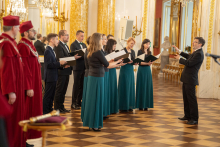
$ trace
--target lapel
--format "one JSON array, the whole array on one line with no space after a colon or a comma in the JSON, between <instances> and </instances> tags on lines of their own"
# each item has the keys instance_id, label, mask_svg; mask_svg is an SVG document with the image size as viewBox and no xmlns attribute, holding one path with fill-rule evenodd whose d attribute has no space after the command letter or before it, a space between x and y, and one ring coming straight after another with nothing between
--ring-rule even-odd
<instances>
[{"instance_id":1,"label":"lapel","mask_svg":"<svg viewBox=\"0 0 220 147\"><path fill-rule=\"evenodd\" d=\"M79 51L81 48L81 47L77 40L75 40L75 44L77 45Z\"/></svg>"},{"instance_id":2,"label":"lapel","mask_svg":"<svg viewBox=\"0 0 220 147\"><path fill-rule=\"evenodd\" d=\"M192 58L195 54L201 50L203 49L199 49L195 51L190 55L190 58L189 56L188 60Z\"/></svg>"},{"instance_id":3,"label":"lapel","mask_svg":"<svg viewBox=\"0 0 220 147\"><path fill-rule=\"evenodd\" d=\"M68 53L68 52L65 46L61 41L59 44L62 48L63 49L65 54L66 54L67 57ZM68 49L69 49L69 48L68 47Z\"/></svg>"},{"instance_id":4,"label":"lapel","mask_svg":"<svg viewBox=\"0 0 220 147\"><path fill-rule=\"evenodd\" d=\"M53 49L49 46L46 47L48 48L55 59L56 61L55 51L54 53Z\"/></svg>"}]
</instances>

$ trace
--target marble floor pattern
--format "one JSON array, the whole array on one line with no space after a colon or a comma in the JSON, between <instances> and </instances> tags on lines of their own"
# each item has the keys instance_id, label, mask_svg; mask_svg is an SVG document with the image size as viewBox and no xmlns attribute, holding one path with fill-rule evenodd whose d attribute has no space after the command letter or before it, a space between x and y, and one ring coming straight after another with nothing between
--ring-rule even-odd
<instances>
[{"instance_id":1,"label":"marble floor pattern","mask_svg":"<svg viewBox=\"0 0 220 147\"><path fill-rule=\"evenodd\" d=\"M188 125L176 118L183 116L183 105L181 89L181 85L162 78L153 77L154 93L154 108L147 111L143 111L135 110L129 113L122 113L110 115L108 120L104 120L104 127L101 132L95 132L86 127L83 127L80 117L80 110L72 110L72 112L64 114L72 122L72 126L68 127L65 131L56 131L56 130L48 132L47 141L47 147L148 147L168 147L172 146L179 147L220 147L220 100L208 99L198 99L199 107L199 113L200 117L198 126L194 126ZM69 110L71 102L71 98L66 98L65 107Z\"/></svg>"}]
</instances>

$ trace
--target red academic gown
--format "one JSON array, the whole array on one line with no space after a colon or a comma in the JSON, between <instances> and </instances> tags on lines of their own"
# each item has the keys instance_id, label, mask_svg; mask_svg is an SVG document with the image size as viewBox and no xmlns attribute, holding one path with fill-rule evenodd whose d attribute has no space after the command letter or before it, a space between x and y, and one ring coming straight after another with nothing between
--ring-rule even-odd
<instances>
[{"instance_id":1,"label":"red academic gown","mask_svg":"<svg viewBox=\"0 0 220 147\"><path fill-rule=\"evenodd\" d=\"M41 65L39 62L38 58L38 54L32 42L24 38L22 38L20 42L18 44L18 49L22 57L22 60L24 64L24 85L25 91L28 90L33 89L34 92L34 96L30 98L31 97L26 96L26 119L28 119L31 117L33 117L38 116L43 114L42 101L42 91L41 72ZM27 135L26 134L27 139L33 139L40 138L41 136L41 132L33 130L28 130Z\"/></svg>"},{"instance_id":2,"label":"red academic gown","mask_svg":"<svg viewBox=\"0 0 220 147\"><path fill-rule=\"evenodd\" d=\"M4 33L0 36L0 48L3 52L2 59L3 63L3 67L0 70L0 90L2 94L8 98L8 94L12 92L16 93L16 100L14 104L12 106L12 114L10 115L6 118L7 132L10 147L25 147L25 143L24 136L22 129L19 125L19 121L24 120L25 96L24 84L23 69L23 65L20 54L19 54L15 40L8 35Z\"/></svg>"}]
</instances>

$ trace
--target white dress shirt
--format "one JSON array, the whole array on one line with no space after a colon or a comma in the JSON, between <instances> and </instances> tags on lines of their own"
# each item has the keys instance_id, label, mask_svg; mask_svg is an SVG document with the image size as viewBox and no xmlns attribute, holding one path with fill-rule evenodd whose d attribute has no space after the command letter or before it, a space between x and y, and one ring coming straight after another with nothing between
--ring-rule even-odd
<instances>
[{"instance_id":1,"label":"white dress shirt","mask_svg":"<svg viewBox=\"0 0 220 147\"><path fill-rule=\"evenodd\" d=\"M81 49L83 49L83 47L80 43L82 42L79 42L76 38L76 40L80 45Z\"/></svg>"},{"instance_id":2,"label":"white dress shirt","mask_svg":"<svg viewBox=\"0 0 220 147\"><path fill-rule=\"evenodd\" d=\"M53 46L52 48L49 44L48 46L50 46L53 51L53 52L56 58L56 53L54 51Z\"/></svg>"},{"instance_id":3,"label":"white dress shirt","mask_svg":"<svg viewBox=\"0 0 220 147\"><path fill-rule=\"evenodd\" d=\"M62 42L66 49L69 54L69 49L67 47L65 43L60 40L60 42Z\"/></svg>"}]
</instances>

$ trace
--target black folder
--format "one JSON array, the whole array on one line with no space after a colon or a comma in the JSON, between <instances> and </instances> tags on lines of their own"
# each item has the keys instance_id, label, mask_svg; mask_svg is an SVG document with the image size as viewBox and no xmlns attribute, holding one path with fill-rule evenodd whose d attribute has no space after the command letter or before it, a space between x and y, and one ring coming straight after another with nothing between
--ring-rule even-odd
<instances>
[{"instance_id":1,"label":"black folder","mask_svg":"<svg viewBox=\"0 0 220 147\"><path fill-rule=\"evenodd\" d=\"M116 61L117 61L123 58L123 60L127 59L129 57L129 53L127 53L114 59Z\"/></svg>"},{"instance_id":2,"label":"black folder","mask_svg":"<svg viewBox=\"0 0 220 147\"><path fill-rule=\"evenodd\" d=\"M143 60L139 58L134 59L133 62L134 63L146 62L147 64L150 60L152 62L158 59L158 58L152 55L150 55L146 58L144 59L146 60Z\"/></svg>"},{"instance_id":3,"label":"black folder","mask_svg":"<svg viewBox=\"0 0 220 147\"><path fill-rule=\"evenodd\" d=\"M68 54L71 56L76 56L74 55L78 54L78 56L84 56L85 53L84 52L81 48L80 50L77 50Z\"/></svg>"}]
</instances>

